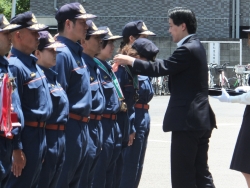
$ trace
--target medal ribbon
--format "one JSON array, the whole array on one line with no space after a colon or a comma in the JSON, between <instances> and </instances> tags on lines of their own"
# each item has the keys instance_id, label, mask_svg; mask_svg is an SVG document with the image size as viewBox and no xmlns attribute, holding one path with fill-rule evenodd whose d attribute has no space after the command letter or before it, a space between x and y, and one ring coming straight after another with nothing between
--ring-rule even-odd
<instances>
[{"instance_id":1,"label":"medal ribbon","mask_svg":"<svg viewBox=\"0 0 250 188\"><path fill-rule=\"evenodd\" d=\"M133 76L130 70L126 64L125 66L124 66L129 75L131 76L133 80L133 83L134 89L136 89L138 92L139 88L138 76L136 75Z\"/></svg>"},{"instance_id":2,"label":"medal ribbon","mask_svg":"<svg viewBox=\"0 0 250 188\"><path fill-rule=\"evenodd\" d=\"M97 58L93 58L94 60L100 68L104 71L109 75L110 75L113 83L115 87L117 93L119 97L119 98L123 100L124 98L124 96L120 87L120 85L116 76L112 70L109 74L109 72L108 69L103 65L101 61L100 62Z\"/></svg>"}]
</instances>

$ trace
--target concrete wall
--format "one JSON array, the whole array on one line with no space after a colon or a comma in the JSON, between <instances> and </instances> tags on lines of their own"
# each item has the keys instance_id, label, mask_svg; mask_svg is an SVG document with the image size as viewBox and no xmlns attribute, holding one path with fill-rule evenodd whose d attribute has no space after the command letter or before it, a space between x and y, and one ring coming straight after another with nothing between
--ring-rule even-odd
<instances>
[{"instance_id":1,"label":"concrete wall","mask_svg":"<svg viewBox=\"0 0 250 188\"><path fill-rule=\"evenodd\" d=\"M168 30L168 24L167 11L171 8L178 6L184 6L193 9L197 17L198 23L198 27L197 34L203 38L226 38L230 37L230 0L222 0L218 1L210 0L192 0L188 1L184 0L127 0L85 0L84 4L82 0L78 0L83 5L87 12L99 15L95 22L97 26L103 26L105 25L110 27L111 31L117 34L121 34L122 29L125 24L130 21L142 19L146 24L148 28L154 32L160 37L169 37ZM31 11L33 11L37 17L42 19L44 23L56 25L54 18L55 13L54 6L54 1L48 0L31 0L30 3L31 7ZM57 8L65 4L76 0L57 0Z\"/></svg>"}]
</instances>

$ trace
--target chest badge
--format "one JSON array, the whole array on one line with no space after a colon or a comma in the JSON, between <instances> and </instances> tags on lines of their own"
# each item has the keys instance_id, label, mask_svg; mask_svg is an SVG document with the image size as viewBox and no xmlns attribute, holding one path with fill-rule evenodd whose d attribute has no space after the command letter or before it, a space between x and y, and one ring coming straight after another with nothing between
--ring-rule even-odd
<instances>
[{"instance_id":1,"label":"chest badge","mask_svg":"<svg viewBox=\"0 0 250 188\"><path fill-rule=\"evenodd\" d=\"M32 79L36 77L36 73L32 72L31 74L30 72L30 76Z\"/></svg>"},{"instance_id":2,"label":"chest badge","mask_svg":"<svg viewBox=\"0 0 250 188\"><path fill-rule=\"evenodd\" d=\"M94 77L90 77L90 81L93 82L94 81Z\"/></svg>"},{"instance_id":3,"label":"chest badge","mask_svg":"<svg viewBox=\"0 0 250 188\"><path fill-rule=\"evenodd\" d=\"M80 61L78 59L76 62L79 67L80 65Z\"/></svg>"},{"instance_id":4,"label":"chest badge","mask_svg":"<svg viewBox=\"0 0 250 188\"><path fill-rule=\"evenodd\" d=\"M108 77L109 76L104 76L104 79L107 79Z\"/></svg>"}]
</instances>

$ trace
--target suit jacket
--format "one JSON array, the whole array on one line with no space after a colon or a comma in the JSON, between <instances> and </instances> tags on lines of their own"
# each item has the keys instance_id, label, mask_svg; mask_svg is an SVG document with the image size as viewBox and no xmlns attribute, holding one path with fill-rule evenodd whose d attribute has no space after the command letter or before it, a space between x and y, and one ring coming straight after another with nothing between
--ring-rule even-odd
<instances>
[{"instance_id":1,"label":"suit jacket","mask_svg":"<svg viewBox=\"0 0 250 188\"><path fill-rule=\"evenodd\" d=\"M182 46L178 47L167 60L157 60L154 62L148 62L137 59L135 61L132 69L134 73L142 75L153 76L153 77L160 76L169 75L170 79L169 84L171 95L164 119L163 124L163 132L171 131L194 130L210 130L217 126L216 125L215 116L210 106L208 99L208 70L205 50L197 37L194 35L185 40Z\"/></svg>"}]
</instances>

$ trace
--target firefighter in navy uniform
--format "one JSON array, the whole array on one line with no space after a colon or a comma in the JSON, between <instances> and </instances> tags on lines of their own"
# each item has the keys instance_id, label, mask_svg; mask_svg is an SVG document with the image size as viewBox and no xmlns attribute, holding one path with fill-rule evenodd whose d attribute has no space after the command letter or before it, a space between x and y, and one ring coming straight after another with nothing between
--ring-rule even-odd
<instances>
[{"instance_id":1,"label":"firefighter in navy uniform","mask_svg":"<svg viewBox=\"0 0 250 188\"><path fill-rule=\"evenodd\" d=\"M100 53L101 47L101 40L103 36L107 33L107 30L103 30L96 27L96 26L92 20L87 21L88 28L87 33L85 39L81 39L81 44L83 48L82 58L87 66L90 76L90 85L92 96L92 107L90 116L90 120L88 123L90 138L88 142L88 148L86 156L86 161L83 173L81 179L79 188L85 188L92 187L91 184L93 180L94 174L101 150L103 139L103 130L101 121L103 112L105 107L105 103L106 103L102 87L101 82L100 72L93 58L96 54Z\"/></svg>"},{"instance_id":2,"label":"firefighter in navy uniform","mask_svg":"<svg viewBox=\"0 0 250 188\"><path fill-rule=\"evenodd\" d=\"M126 147L132 145L135 137L136 131L134 127L135 114L135 110L134 106L139 98L139 93L138 95L139 87L138 76L133 74L132 73L127 66L119 66L116 74L122 88L124 92L125 98L128 108L128 113L118 113L118 123L121 129L123 138L123 143L122 154ZM156 34L149 30L145 24L142 20L133 21L128 23L123 27L122 34L123 38L120 47L119 52L121 52L124 47L128 45L132 45L134 41L138 38L145 38L148 36L155 36ZM123 155L121 154L117 160L115 176L114 177L114 188L119 187L120 183L123 166L124 161L123 160ZM117 67L114 63L113 68Z\"/></svg>"},{"instance_id":3,"label":"firefighter in navy uniform","mask_svg":"<svg viewBox=\"0 0 250 188\"><path fill-rule=\"evenodd\" d=\"M136 103L134 107L135 107L135 117L134 124L136 132L135 139L130 147L125 148L123 154L123 161L124 161L121 179L120 188L127 188L125 187L137 188L139 184L142 172L143 166L146 150L148 137L150 129L150 118L148 110L149 106L148 104L153 97L154 93L152 85L148 76L138 75L139 87L138 93L139 95L139 99ZM121 53L127 55L138 58L143 60L154 61L157 54L159 50L150 40L143 38L137 38L131 46L124 47Z\"/></svg>"},{"instance_id":4,"label":"firefighter in navy uniform","mask_svg":"<svg viewBox=\"0 0 250 188\"><path fill-rule=\"evenodd\" d=\"M6 135L4 132L0 132L0 187L5 187L7 182L8 176L11 170L11 163L12 165L12 171L15 176L19 176L22 170L25 166L26 161L24 153L22 151L22 144L19 138L20 138L21 127L13 127L10 135ZM14 29L20 25L10 24L9 23L3 14L0 14L0 44L1 42L0 49L0 76L2 80L4 74L8 74L11 79L12 75L9 69L9 62L5 56L9 51L11 47L11 42L9 37L9 33ZM21 107L20 102L19 96L17 90L13 88L14 90L12 96L13 96L12 101L12 106L17 114L22 126L24 120ZM12 161L11 156L13 151L13 163ZM2 84L1 82L1 87L3 87ZM1 108L1 112L3 111Z\"/></svg>"},{"instance_id":5,"label":"firefighter in navy uniform","mask_svg":"<svg viewBox=\"0 0 250 188\"><path fill-rule=\"evenodd\" d=\"M121 102L124 98L123 94L118 81L113 71L112 72L112 67L108 64L107 60L111 58L114 50L114 40L121 38L121 36L114 36L111 32L108 27L101 27L109 32L102 39L101 51L94 60L98 66L101 74L101 81L106 100L106 104L105 108L101 122L103 127L103 145L99 160L97 166L94 178L93 184L93 188L112 187L115 167L116 162L121 151L121 147L122 137L120 128L117 122L117 114L121 109L126 112L126 107L124 102Z\"/></svg>"},{"instance_id":6,"label":"firefighter in navy uniform","mask_svg":"<svg viewBox=\"0 0 250 188\"><path fill-rule=\"evenodd\" d=\"M10 64L10 69L14 77L16 77L17 88L20 98L22 109L24 116L24 127L21 133L21 139L23 146L23 152L25 153L27 161L25 167L22 172L21 176L17 177L11 174L7 184L7 188L20 188L35 187L37 186L40 173L46 150L46 144L45 129L46 122L50 116L52 111L52 103L49 90L46 79L46 77L38 65L36 64L37 58L31 54L35 50L36 50L39 43L39 36L38 32L47 28L49 28L45 25L37 23L35 15L28 11L12 18L10 22L12 24L18 24L21 26L11 33L11 38L13 45L11 52L11 56L9 60Z\"/></svg>"},{"instance_id":7,"label":"firefighter in navy uniform","mask_svg":"<svg viewBox=\"0 0 250 188\"><path fill-rule=\"evenodd\" d=\"M69 108L69 104L67 96L65 92L61 86L57 81L57 73L50 68L56 64L56 49L64 46L63 44L55 41L48 31L43 31L39 32L39 36L40 35L38 48L35 52L35 55L38 59L37 63L44 73L46 77L48 84L53 105L52 113L50 117L46 122L45 130L46 134L47 148L39 180L38 188L55 188L62 170L62 168L65 158L65 135L64 131L65 129L65 125L68 119Z\"/></svg>"},{"instance_id":8,"label":"firefighter in navy uniform","mask_svg":"<svg viewBox=\"0 0 250 188\"><path fill-rule=\"evenodd\" d=\"M58 29L59 35L57 36L57 40L65 44L65 47L58 49L59 52L56 58L56 66L52 69L59 73L57 79L67 94L69 102L69 119L66 125L65 135L66 139L66 149L65 160L61 174L57 186L59 188L78 188L82 173L85 169L86 158L86 154L88 147L88 141L90 138L88 127L92 105L92 100L90 84L90 78L89 73L82 57L82 48L78 41L85 38L88 27L86 23L87 18L88 19L97 17L91 14L87 14L81 4L76 2L63 5L57 12L55 17L58 23Z\"/></svg>"}]
</instances>

